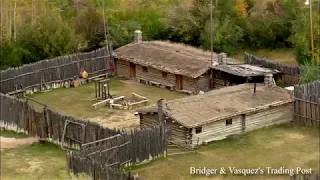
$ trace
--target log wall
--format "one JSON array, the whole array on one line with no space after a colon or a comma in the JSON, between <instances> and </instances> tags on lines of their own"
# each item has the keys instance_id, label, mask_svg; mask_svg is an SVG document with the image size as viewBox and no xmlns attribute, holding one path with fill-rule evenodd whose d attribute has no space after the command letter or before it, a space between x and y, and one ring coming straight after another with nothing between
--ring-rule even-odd
<instances>
[{"instance_id":1,"label":"log wall","mask_svg":"<svg viewBox=\"0 0 320 180\"><path fill-rule=\"evenodd\" d=\"M197 79L197 87L199 91L201 91L206 92L210 90L210 76L209 74L205 74L203 75L198 78Z\"/></svg>"},{"instance_id":2,"label":"log wall","mask_svg":"<svg viewBox=\"0 0 320 180\"><path fill-rule=\"evenodd\" d=\"M229 119L232 119L232 125L226 125L226 120L221 120L211 123L202 126L202 132L198 134L195 133L195 128L193 128L192 134L192 141L193 145L196 145L198 141L199 143L200 144L205 142L209 142L223 139L230 135L235 134L240 134L242 125L241 124L241 116L237 116Z\"/></svg>"},{"instance_id":3,"label":"log wall","mask_svg":"<svg viewBox=\"0 0 320 180\"><path fill-rule=\"evenodd\" d=\"M147 67L148 72L144 72L142 68L144 67L140 65L136 65L136 75L137 79L144 79L149 81L153 81L159 83L163 85L175 85L176 83L175 75L171 73L167 73L167 75L166 77L162 75L162 71L156 69L151 67Z\"/></svg>"},{"instance_id":4,"label":"log wall","mask_svg":"<svg viewBox=\"0 0 320 180\"><path fill-rule=\"evenodd\" d=\"M140 128L143 129L151 128L160 124L159 122L159 118L157 113L148 113L146 114L142 114L138 115L140 116Z\"/></svg>"},{"instance_id":5,"label":"log wall","mask_svg":"<svg viewBox=\"0 0 320 180\"><path fill-rule=\"evenodd\" d=\"M223 119L212 123L206 124L202 126L202 132L198 134L195 133L195 128L193 128L192 133L192 143L194 146L198 143L210 142L223 139L231 135L236 134L240 134L246 132L252 131L252 130L276 124L280 124L286 122L292 121L292 103L270 108L249 114L241 115L233 117L228 119L232 119L232 124L227 126L226 121L227 119Z\"/></svg>"},{"instance_id":6,"label":"log wall","mask_svg":"<svg viewBox=\"0 0 320 180\"><path fill-rule=\"evenodd\" d=\"M263 127L272 125L277 124L279 124L292 121L292 105L293 104L289 103L284 105L270 108L259 112L254 112L256 113L246 115L245 120L246 125L245 132L246 132Z\"/></svg>"},{"instance_id":7,"label":"log wall","mask_svg":"<svg viewBox=\"0 0 320 180\"><path fill-rule=\"evenodd\" d=\"M166 129L168 130L167 133L168 140L173 143L182 147L187 147L191 146L192 141L192 135L189 129L188 129L177 122L170 118L166 120Z\"/></svg>"},{"instance_id":8,"label":"log wall","mask_svg":"<svg viewBox=\"0 0 320 180\"><path fill-rule=\"evenodd\" d=\"M119 77L123 77L130 78L130 63L127 61L126 61L119 59L115 59L116 69L117 74Z\"/></svg>"},{"instance_id":9,"label":"log wall","mask_svg":"<svg viewBox=\"0 0 320 180\"><path fill-rule=\"evenodd\" d=\"M191 91L192 92L196 92L197 90L197 83L196 79L184 76L183 77L183 90Z\"/></svg>"}]
</instances>

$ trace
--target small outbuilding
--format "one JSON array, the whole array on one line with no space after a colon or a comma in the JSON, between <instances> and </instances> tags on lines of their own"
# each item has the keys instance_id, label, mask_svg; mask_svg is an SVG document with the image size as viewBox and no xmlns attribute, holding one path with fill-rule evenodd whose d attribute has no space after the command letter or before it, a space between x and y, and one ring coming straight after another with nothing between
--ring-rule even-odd
<instances>
[{"instance_id":1,"label":"small outbuilding","mask_svg":"<svg viewBox=\"0 0 320 180\"><path fill-rule=\"evenodd\" d=\"M171 142L183 146L194 147L200 144L223 139L234 134L241 134L252 130L271 125L292 121L292 92L269 83L265 84L251 84L248 83L239 85L226 87L221 89L213 90L204 94L168 101L160 100L158 103L158 111L154 108L147 111L140 111L141 125L143 129L156 123L165 122L167 126L167 135ZM153 114L151 119L150 113Z\"/></svg>"},{"instance_id":2,"label":"small outbuilding","mask_svg":"<svg viewBox=\"0 0 320 180\"><path fill-rule=\"evenodd\" d=\"M222 88L222 87L235 85L247 83L262 83L264 82L264 78L266 74L272 74L273 77L275 81L277 81L281 78L282 74L280 71L273 69L265 68L257 65L243 64L227 64L226 61L219 60L219 64L217 66L213 66L212 76L213 78L213 88L217 89L218 88ZM219 58L225 58L227 57L219 56Z\"/></svg>"}]
</instances>

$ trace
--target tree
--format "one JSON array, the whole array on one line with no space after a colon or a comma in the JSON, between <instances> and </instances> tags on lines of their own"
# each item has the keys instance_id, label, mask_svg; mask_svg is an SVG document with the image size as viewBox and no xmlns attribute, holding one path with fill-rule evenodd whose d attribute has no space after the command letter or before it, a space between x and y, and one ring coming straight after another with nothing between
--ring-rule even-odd
<instances>
[{"instance_id":1,"label":"tree","mask_svg":"<svg viewBox=\"0 0 320 180\"><path fill-rule=\"evenodd\" d=\"M304 13L306 14L300 14L298 18L295 21L292 29L293 33L289 40L293 43L296 54L296 58L299 64L312 64L311 60L312 60L311 54L310 43L310 30L308 13ZM317 21L319 17L319 14L315 13L313 15L313 22L314 44L314 49L316 61L319 66L320 47L319 42L320 44L320 35L318 30L320 27L319 28L319 23Z\"/></svg>"},{"instance_id":2,"label":"tree","mask_svg":"<svg viewBox=\"0 0 320 180\"><path fill-rule=\"evenodd\" d=\"M75 20L75 25L77 34L82 34L88 43L87 42L87 46L86 50L92 50L96 49L100 47L100 43L104 41L105 39L104 34L104 30L103 17L94 7L90 6L79 10L79 11Z\"/></svg>"},{"instance_id":3,"label":"tree","mask_svg":"<svg viewBox=\"0 0 320 180\"><path fill-rule=\"evenodd\" d=\"M11 55L16 57L21 58L22 63L28 63L38 61L43 59L50 58L75 52L80 49L83 45L83 38L75 33L74 29L64 22L59 14L54 12L48 12L40 16L39 21L33 24L26 24L21 28L25 30L19 33L15 49Z\"/></svg>"},{"instance_id":4,"label":"tree","mask_svg":"<svg viewBox=\"0 0 320 180\"><path fill-rule=\"evenodd\" d=\"M238 51L241 46L242 41L244 33L242 28L238 26L234 25L236 24L230 20L231 19L227 17L221 22L217 20L216 20L214 24L213 25L213 37L214 41L213 46L213 50L216 52L224 52L230 55L234 54ZM208 22L205 29L204 30L201 34L201 38L202 46L205 49L210 49L210 25L209 20Z\"/></svg>"}]
</instances>

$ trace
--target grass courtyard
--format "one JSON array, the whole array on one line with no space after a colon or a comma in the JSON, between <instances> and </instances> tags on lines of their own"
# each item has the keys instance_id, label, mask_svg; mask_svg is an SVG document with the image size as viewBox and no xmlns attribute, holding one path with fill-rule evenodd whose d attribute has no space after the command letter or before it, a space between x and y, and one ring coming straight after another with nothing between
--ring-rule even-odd
<instances>
[{"instance_id":1,"label":"grass courtyard","mask_svg":"<svg viewBox=\"0 0 320 180\"><path fill-rule=\"evenodd\" d=\"M254 131L244 135L226 139L203 146L199 148L197 153L170 156L158 159L150 163L130 168L134 172L138 173L140 178L144 180L189 180L194 179L198 180L211 179L229 179L233 180L258 179L268 179L272 180L281 179L287 180L290 177L277 175L273 176L255 176L251 175L245 176L227 174L226 176L214 175L207 177L203 175L189 175L189 167L197 167L218 168L222 167L251 168L265 167L269 166L275 168L283 167L288 168L294 168L298 166L305 168L312 168L313 172L319 172L319 129L308 127L295 126L288 124L278 125ZM67 175L66 164L66 152L61 150L59 146L49 143L42 146L36 142L30 145L23 145L8 149L1 149L1 180L16 180L41 179L45 180L72 179ZM28 137L23 135L5 131L1 131L0 137L13 137L21 139Z\"/></svg>"},{"instance_id":2,"label":"grass courtyard","mask_svg":"<svg viewBox=\"0 0 320 180\"><path fill-rule=\"evenodd\" d=\"M134 113L137 108L131 110L125 110L111 109L104 105L99 105L96 109L91 105L98 101L91 101L95 96L95 92L94 83L89 83L76 88L63 88L55 89L51 91L43 93L31 95L31 98L48 105L52 109L63 114L89 119L91 121L97 122L104 126L112 128L128 128L137 127L139 123L139 118L134 115ZM157 87L144 85L132 80L121 80L116 78L112 78L110 84L110 94L115 95L124 96L130 98L133 92L146 97L150 100L148 106L156 105L156 102L160 99L164 99L169 100L184 97L185 95L177 92L164 89ZM41 108L37 104L33 103L36 107ZM137 107L142 108L144 107Z\"/></svg>"},{"instance_id":3,"label":"grass courtyard","mask_svg":"<svg viewBox=\"0 0 320 180\"><path fill-rule=\"evenodd\" d=\"M210 168L232 167L241 168L264 168L269 166L273 168L278 168L282 167L289 168L294 168L298 167L307 168L312 168L313 172L319 172L319 129L308 127L295 126L288 124L278 126L274 126L250 132L242 136L230 138L206 145L199 148L197 153L193 153L169 156L165 159L161 159L144 166L134 168L132 169L140 175L143 179L170 180L189 180L194 179L198 180L211 179L229 179L233 180L260 179L266 179L273 180L280 179L288 180L290 176L272 175L259 176L251 175L244 176L240 175L230 175L227 170L227 176L217 175L212 175L208 177L204 175L189 175L190 167L203 168L203 167Z\"/></svg>"}]
</instances>

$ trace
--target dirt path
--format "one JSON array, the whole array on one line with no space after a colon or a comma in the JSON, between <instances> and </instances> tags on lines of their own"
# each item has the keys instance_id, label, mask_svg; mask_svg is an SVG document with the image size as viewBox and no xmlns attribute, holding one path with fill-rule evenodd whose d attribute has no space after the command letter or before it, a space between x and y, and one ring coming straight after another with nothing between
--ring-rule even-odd
<instances>
[{"instance_id":1,"label":"dirt path","mask_svg":"<svg viewBox=\"0 0 320 180\"><path fill-rule=\"evenodd\" d=\"M0 143L1 151L3 151L5 149L15 148L22 145L29 145L33 143L38 141L38 139L33 137L27 138L23 138L19 139L13 138L1 137L0 135Z\"/></svg>"}]
</instances>

